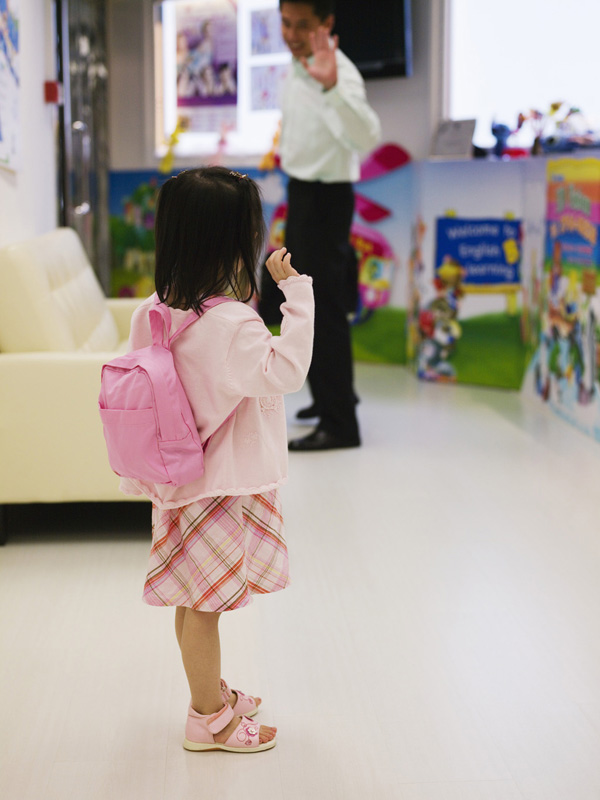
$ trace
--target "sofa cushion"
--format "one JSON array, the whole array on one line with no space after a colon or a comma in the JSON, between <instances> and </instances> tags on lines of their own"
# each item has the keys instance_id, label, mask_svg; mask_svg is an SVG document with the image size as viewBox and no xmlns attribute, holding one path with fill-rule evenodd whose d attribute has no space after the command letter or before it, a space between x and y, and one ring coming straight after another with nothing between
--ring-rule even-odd
<instances>
[{"instance_id":1,"label":"sofa cushion","mask_svg":"<svg viewBox=\"0 0 600 800\"><path fill-rule=\"evenodd\" d=\"M116 349L119 343L117 328L106 302L106 299L77 234L71 228L60 228L42 236L20 243L10 245L0 250L0 348L3 352L66 351L96 352Z\"/></svg>"}]
</instances>

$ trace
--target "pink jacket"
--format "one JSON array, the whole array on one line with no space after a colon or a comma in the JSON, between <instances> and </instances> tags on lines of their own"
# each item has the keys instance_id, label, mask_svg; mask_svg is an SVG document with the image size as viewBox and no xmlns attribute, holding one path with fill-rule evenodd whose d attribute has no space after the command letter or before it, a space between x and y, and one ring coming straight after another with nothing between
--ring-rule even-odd
<instances>
[{"instance_id":1,"label":"pink jacket","mask_svg":"<svg viewBox=\"0 0 600 800\"><path fill-rule=\"evenodd\" d=\"M121 479L121 490L126 494L145 494L160 508L180 507L203 497L254 494L270 490L284 483L287 478L287 441L285 412L282 394L298 391L306 378L312 355L314 316L312 277L301 275L278 283L285 296L281 334L273 337L254 309L240 302L223 303L206 311L200 319L174 340L172 350L177 370L191 406L202 441L214 434L205 448L205 472L201 479L179 487L145 483L130 479ZM129 343L132 350L152 344L148 314L154 296L143 302L133 315ZM189 312L171 308L172 330L179 326ZM222 426L223 421L235 410L233 416Z\"/></svg>"}]
</instances>

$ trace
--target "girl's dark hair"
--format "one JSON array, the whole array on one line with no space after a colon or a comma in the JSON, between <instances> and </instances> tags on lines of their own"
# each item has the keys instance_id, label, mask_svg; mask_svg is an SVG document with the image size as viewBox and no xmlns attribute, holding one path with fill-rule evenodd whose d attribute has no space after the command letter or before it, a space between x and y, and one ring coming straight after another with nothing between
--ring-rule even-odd
<instances>
[{"instance_id":1,"label":"girl's dark hair","mask_svg":"<svg viewBox=\"0 0 600 800\"><path fill-rule=\"evenodd\" d=\"M200 311L201 304L209 297L232 292L239 301L247 302L257 290L255 271L263 252L265 229L259 187L249 177L222 167L201 167L185 171L166 181L159 192L155 222L156 257L155 286L159 299L173 307Z\"/></svg>"},{"instance_id":2,"label":"girl's dark hair","mask_svg":"<svg viewBox=\"0 0 600 800\"><path fill-rule=\"evenodd\" d=\"M301 3L312 7L313 12L320 20L324 20L329 16L335 12L335 0L279 0L279 7L281 11L282 2L290 2Z\"/></svg>"}]
</instances>

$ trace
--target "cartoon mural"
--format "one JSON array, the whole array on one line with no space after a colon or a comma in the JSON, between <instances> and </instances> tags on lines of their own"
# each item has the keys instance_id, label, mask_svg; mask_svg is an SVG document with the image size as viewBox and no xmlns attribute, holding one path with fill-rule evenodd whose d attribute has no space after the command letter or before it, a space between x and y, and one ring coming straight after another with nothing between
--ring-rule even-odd
<instances>
[{"instance_id":1,"label":"cartoon mural","mask_svg":"<svg viewBox=\"0 0 600 800\"><path fill-rule=\"evenodd\" d=\"M484 204L484 197L456 193L457 175L472 171L469 192L477 190L481 165L415 165L408 170L396 168L358 183L352 242L358 258L360 302L353 315L353 344L356 359L410 364L422 379L444 383L457 382L524 390L542 407L549 408L600 442L600 296L597 285L600 265L600 159L568 157L515 166L500 199ZM113 294L144 296L152 291L153 259L153 216L157 190L166 176L153 172L112 172L110 183L113 271ZM283 245L286 177L278 168L273 153L269 169L248 170L261 186L271 249ZM524 182L529 188L525 203L515 205L524 222L501 215ZM457 217L443 212L451 198L474 216ZM507 164L486 165L495 182L506 175ZM477 203L494 209L496 217L476 218ZM401 268L405 252L407 270Z\"/></svg>"},{"instance_id":2,"label":"cartoon mural","mask_svg":"<svg viewBox=\"0 0 600 800\"><path fill-rule=\"evenodd\" d=\"M518 321L517 295L521 289L520 267L521 249L521 222L510 218L460 218L450 215L436 220L436 244L434 269L429 271L423 262L422 243L427 229L420 217L413 228L413 244L409 266L408 357L420 379L441 382L465 382L519 389L525 368L525 346ZM505 312L486 312L477 308L483 304L476 297L489 298L495 294L505 298Z\"/></svg>"},{"instance_id":3,"label":"cartoon mural","mask_svg":"<svg viewBox=\"0 0 600 800\"><path fill-rule=\"evenodd\" d=\"M154 289L154 216L157 197L160 186L169 176L154 172L120 173L112 172L110 178L110 222L111 244L111 289L114 296L147 297Z\"/></svg>"},{"instance_id":4,"label":"cartoon mural","mask_svg":"<svg viewBox=\"0 0 600 800\"><path fill-rule=\"evenodd\" d=\"M598 291L598 274L600 267L600 160L563 158L549 161L547 171L547 206L545 256L540 297L540 343L532 365L534 389L538 396L561 416L600 440L600 394L599 389L600 343L600 295Z\"/></svg>"}]
</instances>

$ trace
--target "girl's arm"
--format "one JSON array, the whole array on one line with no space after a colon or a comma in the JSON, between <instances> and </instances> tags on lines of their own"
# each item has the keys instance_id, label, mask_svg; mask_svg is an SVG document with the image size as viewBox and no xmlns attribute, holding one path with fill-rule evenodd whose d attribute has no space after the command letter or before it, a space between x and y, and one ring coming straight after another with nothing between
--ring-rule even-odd
<instances>
[{"instance_id":1,"label":"girl's arm","mask_svg":"<svg viewBox=\"0 0 600 800\"><path fill-rule=\"evenodd\" d=\"M281 307L283 317L280 336L273 336L257 314L240 324L231 341L226 361L229 382L233 392L240 396L256 397L297 391L302 387L311 362L314 327L314 302L311 277L299 274L291 266L289 253L283 248L271 255L267 263L267 268L285 295L285 301Z\"/></svg>"}]
</instances>

